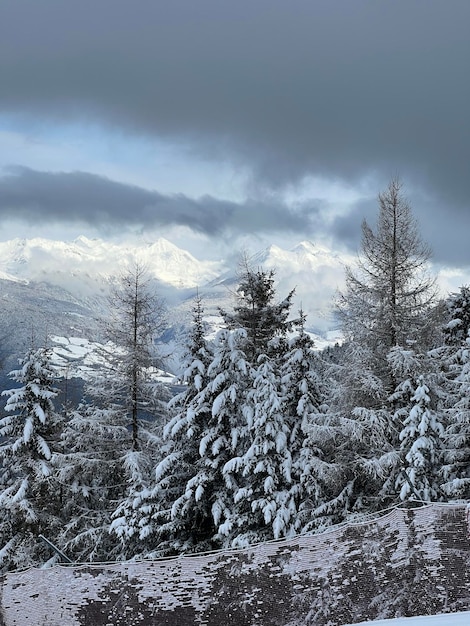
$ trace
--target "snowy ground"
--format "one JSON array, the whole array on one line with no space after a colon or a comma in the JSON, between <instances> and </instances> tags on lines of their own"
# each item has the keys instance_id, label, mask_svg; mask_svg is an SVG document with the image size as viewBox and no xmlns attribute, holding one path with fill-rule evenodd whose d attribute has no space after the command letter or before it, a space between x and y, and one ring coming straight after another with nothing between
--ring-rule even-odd
<instances>
[{"instance_id":1,"label":"snowy ground","mask_svg":"<svg viewBox=\"0 0 470 626\"><path fill-rule=\"evenodd\" d=\"M67 378L78 377L88 380L90 376L100 367L106 366L106 359L104 355L107 353L111 354L119 352L119 348L109 342L105 345L90 341L82 337L64 337L52 335L50 338L53 343L52 349L54 353L53 364L60 375ZM175 377L174 375L159 369L153 368L150 372L152 380L164 383L173 384Z\"/></svg>"},{"instance_id":2,"label":"snowy ground","mask_svg":"<svg viewBox=\"0 0 470 626\"><path fill-rule=\"evenodd\" d=\"M430 616L404 618L400 618L388 620L384 620L360 622L366 626L470 626L470 610L469 612L465 612L450 614L445 614ZM360 626L358 623L353 626Z\"/></svg>"}]
</instances>

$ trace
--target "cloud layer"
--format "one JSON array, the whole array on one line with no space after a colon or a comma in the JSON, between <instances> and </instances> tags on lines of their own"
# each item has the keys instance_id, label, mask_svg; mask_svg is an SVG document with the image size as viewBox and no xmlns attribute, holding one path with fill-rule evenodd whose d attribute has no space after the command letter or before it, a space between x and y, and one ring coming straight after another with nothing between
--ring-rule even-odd
<instances>
[{"instance_id":1,"label":"cloud layer","mask_svg":"<svg viewBox=\"0 0 470 626\"><path fill-rule=\"evenodd\" d=\"M228 2L217 0L138 0L84 0L72 3L55 0L4 0L0 5L0 112L25 119L52 122L89 121L128 135L187 142L196 157L215 160L226 159L250 169L254 181L275 190L312 174L353 183L372 175L382 182L399 173L408 187L423 199L420 215L426 231L443 233L445 239L436 241L440 254L450 256L451 227L470 213L468 177L470 158L470 83L468 79L470 52L470 3L466 0L354 0L292 0L267 0ZM183 223L207 233L218 233L231 226L243 230L277 227L300 231L310 224L308 216L287 212L280 201L277 206L238 206L208 198L197 202L182 196L168 197L77 173L48 175L24 170L1 179L1 203L31 216L35 210L59 219L86 220L100 216L103 220ZM352 237L346 218L337 223L336 235L346 241Z\"/></svg>"},{"instance_id":2,"label":"cloud layer","mask_svg":"<svg viewBox=\"0 0 470 626\"><path fill-rule=\"evenodd\" d=\"M196 231L210 236L231 233L254 233L276 231L307 234L311 231L313 211L305 210L293 211L283 204L255 202L237 203L218 200L209 196L195 200L182 195L165 195L84 172L60 173L41 172L22 167L13 167L0 176L0 218L22 218L31 223L40 223L44 221L61 222L91 223L113 230L129 225L137 227L148 227L178 225L185 225Z\"/></svg>"}]
</instances>

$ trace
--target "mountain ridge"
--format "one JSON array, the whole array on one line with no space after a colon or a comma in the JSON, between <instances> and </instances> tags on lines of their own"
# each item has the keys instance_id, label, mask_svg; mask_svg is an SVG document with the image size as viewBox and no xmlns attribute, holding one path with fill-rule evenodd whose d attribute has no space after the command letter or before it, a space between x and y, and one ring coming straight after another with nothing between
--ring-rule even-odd
<instances>
[{"instance_id":1,"label":"mountain ridge","mask_svg":"<svg viewBox=\"0 0 470 626\"><path fill-rule=\"evenodd\" d=\"M226 303L230 289L237 281L236 270L225 261L201 260L163 237L149 243L115 243L81 236L69 242L43 238L21 239L17 238L0 243L0 279L30 283L47 283L68 291L85 302L93 300L105 294L111 283L115 282L124 269L136 262L145 266L161 288L163 297L172 305L193 296L196 290L210 299L220 299ZM320 331L331 329L331 307L334 293L343 280L343 263L339 256L324 246L305 239L289 250L273 244L249 258L254 267L259 265L274 270L277 289L280 298L296 288L294 306L298 307L300 303L310 318L308 324Z\"/></svg>"},{"instance_id":2,"label":"mountain ridge","mask_svg":"<svg viewBox=\"0 0 470 626\"><path fill-rule=\"evenodd\" d=\"M173 349L177 356L191 319L191 311L196 294L201 295L205 316L212 334L220 325L219 307L230 309L233 304L238 280L236 268L226 262L201 260L164 238L146 244L125 243L119 244L81 236L70 242L42 238L14 239L0 243L0 303L3 315L0 321L0 336L5 338L0 348L0 359L6 359L5 368L32 343L32 337L43 338L51 333L63 336L80 336L94 339L100 332L98 321L107 310L107 295L125 268L136 262L146 266L159 294L167 303L171 315L166 339L169 354ZM289 251L273 244L249 259L250 263L274 270L278 298L282 299L295 288L292 317L296 317L300 306L307 315L306 329L318 338L317 345L330 342L331 332L335 327L332 312L332 303L337 283L342 279L343 269L338 256L312 242L303 241Z\"/></svg>"},{"instance_id":3,"label":"mountain ridge","mask_svg":"<svg viewBox=\"0 0 470 626\"><path fill-rule=\"evenodd\" d=\"M124 269L127 264L138 262L147 266L151 273L161 281L181 288L194 287L200 282L208 282L220 273L220 263L212 261L200 261L188 252L179 248L164 238L160 238L149 244L118 244L98 239L91 239L81 236L70 242L41 238L22 239L18 238L0 243L0 271L6 276L24 280L37 280L47 274L50 282L56 280L53 275L68 272L72 275L90 273L108 280L117 275L116 268ZM177 271L171 272L172 265Z\"/></svg>"}]
</instances>

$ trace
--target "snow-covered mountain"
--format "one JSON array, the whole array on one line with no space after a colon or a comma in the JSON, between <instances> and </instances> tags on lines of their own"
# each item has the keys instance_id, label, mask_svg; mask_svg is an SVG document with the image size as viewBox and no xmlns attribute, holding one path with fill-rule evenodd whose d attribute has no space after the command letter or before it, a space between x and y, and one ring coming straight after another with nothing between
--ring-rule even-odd
<instances>
[{"instance_id":1,"label":"snow-covered mountain","mask_svg":"<svg viewBox=\"0 0 470 626\"><path fill-rule=\"evenodd\" d=\"M101 291L103 286L119 274L123 269L136 261L148 268L149 272L162 283L178 289L192 288L215 279L222 272L222 264L209 261L198 261L188 252L181 249L164 239L159 239L153 243L144 245L117 244L97 239L80 237L71 242L54 241L41 238L28 239L15 239L5 242L0 242L0 278L25 282L46 282L69 290L80 295L92 295Z\"/></svg>"},{"instance_id":2,"label":"snow-covered mountain","mask_svg":"<svg viewBox=\"0 0 470 626\"><path fill-rule=\"evenodd\" d=\"M303 241L289 251L273 245L253 257L253 262L267 268L275 270L278 286L278 291L280 296L286 295L291 289L295 289L294 305L297 309L301 306L308 316L307 323L309 327L322 334L335 326L332 318L333 302L338 287L342 286L344 279L343 261L338 255L327 248L307 241Z\"/></svg>"},{"instance_id":3,"label":"snow-covered mountain","mask_svg":"<svg viewBox=\"0 0 470 626\"><path fill-rule=\"evenodd\" d=\"M149 244L119 244L80 237L72 242L55 241L40 238L28 239L15 239L0 243L0 279L24 283L44 283L68 291L78 300L82 302L104 293L107 286L123 269L136 261L148 268L151 275L158 280L165 297L170 294L171 303L183 299L198 288L203 296L223 304L230 299L231 291L236 284L236 269L222 262L200 260L163 238ZM290 251L273 245L254 255L251 260L253 265L276 269L279 296L283 298L291 289L296 288L296 303L304 308L309 315L309 324L322 330L332 326L328 317L331 306L331 299L337 286L342 282L343 273L341 259L327 248L308 242L302 242Z\"/></svg>"},{"instance_id":4,"label":"snow-covered mountain","mask_svg":"<svg viewBox=\"0 0 470 626\"><path fill-rule=\"evenodd\" d=\"M40 339L47 334L69 337L87 337L92 339L97 331L96 320L102 311L109 287L124 270L136 262L146 267L155 280L158 291L168 302L171 328L168 334L168 340L172 346L177 344L190 318L190 313L196 291L202 296L208 321L212 328L216 328L218 307L231 308L237 281L237 269L222 261L218 262L197 259L188 252L163 239L144 244L119 244L80 237L72 242L56 241L38 238L32 239L15 239L0 243L0 305L3 313L0 322L0 360L14 353L21 354L34 335ZM253 256L250 261L254 267L262 266L275 269L278 295L282 299L295 287L294 316L301 305L308 316L307 327L318 336L318 347L332 340L328 333L335 326L331 316L333 296L337 287L343 282L342 260L326 248L303 241L290 251L273 245Z\"/></svg>"}]
</instances>

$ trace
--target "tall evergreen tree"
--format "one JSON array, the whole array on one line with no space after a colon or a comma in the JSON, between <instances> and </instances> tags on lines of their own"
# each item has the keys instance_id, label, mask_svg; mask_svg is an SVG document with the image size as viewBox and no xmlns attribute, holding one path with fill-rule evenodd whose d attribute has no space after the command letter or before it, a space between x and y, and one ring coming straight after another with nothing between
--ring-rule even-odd
<instances>
[{"instance_id":1,"label":"tall evergreen tree","mask_svg":"<svg viewBox=\"0 0 470 626\"><path fill-rule=\"evenodd\" d=\"M442 472L443 485L442 489L449 497L469 499L470 495L470 334L470 290L467 286L463 286L458 293L452 294L447 301L448 320L444 327L445 344L439 351L442 367L446 376L447 401L446 406L446 442Z\"/></svg>"},{"instance_id":2,"label":"tall evergreen tree","mask_svg":"<svg viewBox=\"0 0 470 626\"><path fill-rule=\"evenodd\" d=\"M160 450L163 416L165 412L164 388L155 378L156 353L154 339L163 324L163 305L154 292L151 282L144 269L137 265L123 274L110 299L110 317L106 325L107 342L99 354L101 360L100 367L90 375L86 390L86 400L72 416L63 435L64 447L60 470L62 479L69 489L69 518L64 527L64 540L69 550L83 560L99 560L104 558L128 558L134 550L130 540L120 544L109 533L112 515L121 522L115 528L122 529L133 514L133 503L147 487Z\"/></svg>"},{"instance_id":3,"label":"tall evergreen tree","mask_svg":"<svg viewBox=\"0 0 470 626\"><path fill-rule=\"evenodd\" d=\"M62 504L62 493L56 477L54 464L60 437L61 419L54 407L54 400L58 394L55 384L57 378L51 365L51 350L46 348L30 350L21 362L21 369L10 372L10 377L20 386L1 392L7 399L5 409L8 415L0 420L0 434L2 441L0 448L1 477L0 490L1 531L0 564L5 569L43 564L51 555L39 538L40 533L55 541L60 525L60 515Z\"/></svg>"},{"instance_id":4,"label":"tall evergreen tree","mask_svg":"<svg viewBox=\"0 0 470 626\"><path fill-rule=\"evenodd\" d=\"M372 377L378 381L371 386L369 405L376 406L378 402L383 401L394 391L396 385L387 362L387 353L395 346L407 346L411 340L423 348L420 343L424 337L430 308L434 301L434 281L427 275L427 266L430 256L429 248L423 243L410 207L403 195L400 181L394 178L389 185L387 191L379 195L379 212L376 230L372 229L365 220L362 225L362 243L356 269L346 267L346 291L340 298L339 311L346 342L360 346L361 350L366 352L366 369L364 369L364 354L355 359L357 353L353 348L346 368L364 371L365 378ZM348 403L356 402L356 393L347 393Z\"/></svg>"},{"instance_id":5,"label":"tall evergreen tree","mask_svg":"<svg viewBox=\"0 0 470 626\"><path fill-rule=\"evenodd\" d=\"M232 478L239 489L234 492L237 523L228 523L222 526L227 545L241 545L292 534L296 523L301 487L293 484L292 448L297 462L302 432L286 416L287 404L284 396L285 388L282 379L283 366L288 350L287 335L297 320L289 320L293 291L282 301L276 301L275 270L253 269L246 257L242 263L237 293L238 297L233 313L222 313L229 327L244 328L247 338L244 349L250 364L250 386L245 393L246 441L244 447L239 447L239 455L225 467L225 471L233 469L236 479Z\"/></svg>"},{"instance_id":6,"label":"tall evergreen tree","mask_svg":"<svg viewBox=\"0 0 470 626\"><path fill-rule=\"evenodd\" d=\"M364 221L362 227L362 245L356 268L346 268L346 292L340 297L339 312L345 338L344 361L334 367L338 384L330 399L333 414L351 418L350 426L346 423L345 437L349 432L349 445L352 453L350 472L355 478L351 504L357 508L383 506L384 479L397 457L399 445L397 437L402 425L397 423L397 389L401 383L389 357L391 352L412 346L415 351L423 354L429 346L425 344L433 334L429 332L430 314L434 301L434 281L427 275L427 265L430 255L429 249L422 241L410 207L403 195L400 181L396 179L391 181L387 190L379 195L379 213L375 231Z\"/></svg>"},{"instance_id":7,"label":"tall evergreen tree","mask_svg":"<svg viewBox=\"0 0 470 626\"><path fill-rule=\"evenodd\" d=\"M166 545L176 552L225 547L280 536L292 532L296 511L292 508L289 425L284 414L281 368L287 346L286 335L292 324L288 319L292 294L283 302L275 303L274 272L254 271L246 264L238 292L239 298L233 313L222 312L229 328L219 332L214 343L212 358L208 366L196 355L190 370L196 374L187 390L172 403L176 413L165 430L167 437L172 439L170 452L156 468L157 481L151 496L153 503L145 520L145 532L166 538ZM158 511L158 499L165 488L172 498L163 506L168 512L164 522ZM194 337L200 336L196 319Z\"/></svg>"},{"instance_id":8,"label":"tall evergreen tree","mask_svg":"<svg viewBox=\"0 0 470 626\"><path fill-rule=\"evenodd\" d=\"M114 372L112 376L119 394L120 403L126 412L132 439L131 444L124 451L121 460L127 484L125 495L113 514L112 533L123 539L121 558L127 558L134 555L138 541L138 534L135 529L135 501L143 497L151 481L151 472L160 454L162 428L166 415L167 392L163 385L155 380L155 367L162 364L154 342L165 326L166 318L164 303L157 295L146 269L137 263L122 275L120 282L112 295L110 304L111 318L108 327L108 339L118 347L118 360L110 359Z\"/></svg>"}]
</instances>

